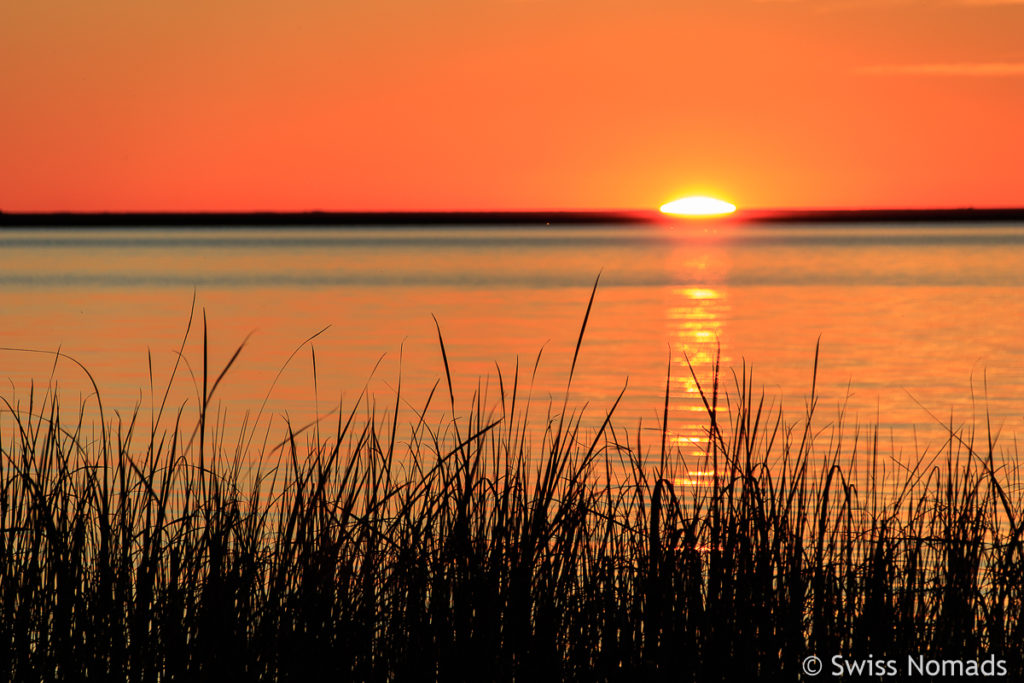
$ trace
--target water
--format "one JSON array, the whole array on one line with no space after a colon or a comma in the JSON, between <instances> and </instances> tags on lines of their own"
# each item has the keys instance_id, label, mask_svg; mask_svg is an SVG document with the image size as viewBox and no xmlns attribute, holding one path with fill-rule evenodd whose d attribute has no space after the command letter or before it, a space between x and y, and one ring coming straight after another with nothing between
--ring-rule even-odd
<instances>
[{"instance_id":1,"label":"water","mask_svg":"<svg viewBox=\"0 0 1024 683\"><path fill-rule=\"evenodd\" d=\"M539 423L550 398L559 406L594 278L601 276L569 399L599 423L624 386L628 388L617 415L634 432L639 419L654 433L659 427L666 377L671 377L670 427L674 442L685 454L697 450L705 425L687 357L699 381L709 381L716 355L727 370L753 367L755 384L794 421L802 415L811 385L815 346L820 342L818 418L824 427L842 417L849 428L878 422L894 452L934 452L944 445L944 425L969 425L989 414L1005 445L1024 430L1024 224L826 225L696 225L656 226L178 229L7 229L0 233L0 347L64 352L90 369L108 410L157 407L177 356L195 295L196 315L171 397L193 409L200 393L203 312L209 325L210 373L219 372L239 344L249 338L241 356L216 392L229 420L260 409L300 424L356 399L365 385L384 407L393 404L399 379L410 421L444 373L433 314L444 337L459 407L468 409L473 391L484 390L497 401L499 371L508 383L518 359L521 385L531 383ZM27 399L29 385L57 382L65 399L77 401L92 390L79 367L51 355L0 350L0 376L10 379L2 393L11 400ZM154 390L150 391L148 352L152 354ZM311 344L301 342L328 326Z\"/></svg>"}]
</instances>

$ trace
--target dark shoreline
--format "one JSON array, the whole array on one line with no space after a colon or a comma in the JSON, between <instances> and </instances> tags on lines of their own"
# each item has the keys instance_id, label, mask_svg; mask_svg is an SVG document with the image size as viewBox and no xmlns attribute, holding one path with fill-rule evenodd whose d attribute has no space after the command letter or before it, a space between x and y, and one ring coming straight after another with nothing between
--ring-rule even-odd
<instances>
[{"instance_id":1,"label":"dark shoreline","mask_svg":"<svg viewBox=\"0 0 1024 683\"><path fill-rule=\"evenodd\" d=\"M944 222L948 223L1024 221L1024 208L950 209L798 210L746 210L724 217L693 219L667 216L655 211L538 211L516 212L322 212L280 213L273 212L123 213L0 213L0 227L130 227L153 226L169 227L232 226L403 226L428 225L473 226L488 225L549 225L689 223L693 224L754 223L905 223Z\"/></svg>"}]
</instances>

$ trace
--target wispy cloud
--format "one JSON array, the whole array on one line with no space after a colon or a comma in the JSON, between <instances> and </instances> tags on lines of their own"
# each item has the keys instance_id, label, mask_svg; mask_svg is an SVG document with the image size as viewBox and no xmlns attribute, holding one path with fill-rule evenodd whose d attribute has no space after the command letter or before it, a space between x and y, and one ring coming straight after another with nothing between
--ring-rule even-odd
<instances>
[{"instance_id":1,"label":"wispy cloud","mask_svg":"<svg viewBox=\"0 0 1024 683\"><path fill-rule=\"evenodd\" d=\"M897 76L975 77L1019 77L1024 76L1024 62L990 62L984 63L966 62L960 63L885 65L870 66L857 69L857 73L868 75Z\"/></svg>"},{"instance_id":2,"label":"wispy cloud","mask_svg":"<svg viewBox=\"0 0 1024 683\"><path fill-rule=\"evenodd\" d=\"M1024 6L1024 0L955 0L955 4L969 6L1012 6L1010 5Z\"/></svg>"},{"instance_id":3,"label":"wispy cloud","mask_svg":"<svg viewBox=\"0 0 1024 683\"><path fill-rule=\"evenodd\" d=\"M752 0L752 2L759 3L793 4L800 3L813 6L818 9L849 9L879 7L897 5L903 6L914 5L948 5L970 7L1007 7L1011 6L1024 7L1024 0Z\"/></svg>"}]
</instances>

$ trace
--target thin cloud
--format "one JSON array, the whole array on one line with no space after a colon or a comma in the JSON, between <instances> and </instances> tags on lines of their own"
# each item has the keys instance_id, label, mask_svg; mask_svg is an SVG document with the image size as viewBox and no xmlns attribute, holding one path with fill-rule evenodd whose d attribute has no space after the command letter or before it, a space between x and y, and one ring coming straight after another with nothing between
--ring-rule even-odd
<instances>
[{"instance_id":1,"label":"thin cloud","mask_svg":"<svg viewBox=\"0 0 1024 683\"><path fill-rule=\"evenodd\" d=\"M865 67L857 70L857 73L868 75L899 76L975 77L1019 77L1024 76L1024 62L990 62L988 63L957 63L935 64L884 65Z\"/></svg>"},{"instance_id":2,"label":"thin cloud","mask_svg":"<svg viewBox=\"0 0 1024 683\"><path fill-rule=\"evenodd\" d=\"M1024 0L957 0L955 4L970 6L976 6L980 7L987 6L1024 6Z\"/></svg>"},{"instance_id":3,"label":"thin cloud","mask_svg":"<svg viewBox=\"0 0 1024 683\"><path fill-rule=\"evenodd\" d=\"M818 9L854 9L897 5L901 6L916 5L948 5L970 7L1024 7L1024 0L752 0L752 2L760 4L795 4L799 3L813 6Z\"/></svg>"}]
</instances>

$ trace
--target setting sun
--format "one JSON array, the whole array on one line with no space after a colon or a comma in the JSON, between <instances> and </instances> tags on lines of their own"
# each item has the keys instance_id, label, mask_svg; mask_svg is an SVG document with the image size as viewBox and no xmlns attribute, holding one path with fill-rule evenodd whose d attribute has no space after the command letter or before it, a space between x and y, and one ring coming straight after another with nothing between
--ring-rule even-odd
<instances>
[{"instance_id":1,"label":"setting sun","mask_svg":"<svg viewBox=\"0 0 1024 683\"><path fill-rule=\"evenodd\" d=\"M689 196L665 204L660 207L660 211L667 214L696 217L703 216L720 216L735 212L736 208L733 204L714 198L703 196Z\"/></svg>"}]
</instances>

